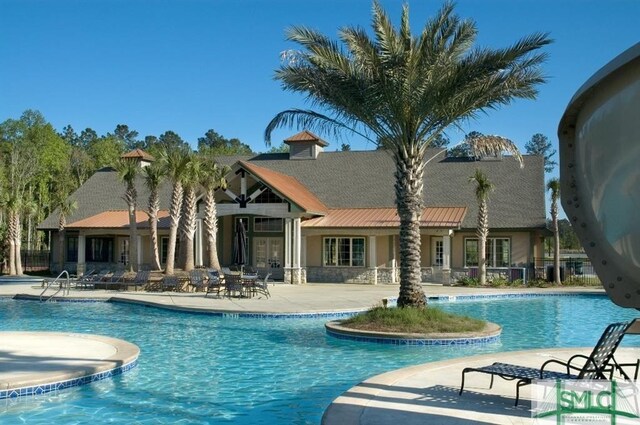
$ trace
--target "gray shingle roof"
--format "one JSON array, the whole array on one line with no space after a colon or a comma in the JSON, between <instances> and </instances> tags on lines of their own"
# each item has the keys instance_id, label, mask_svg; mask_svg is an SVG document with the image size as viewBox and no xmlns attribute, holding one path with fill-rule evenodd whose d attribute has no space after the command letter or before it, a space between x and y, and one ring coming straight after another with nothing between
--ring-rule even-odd
<instances>
[{"instance_id":1,"label":"gray shingle roof","mask_svg":"<svg viewBox=\"0 0 640 425\"><path fill-rule=\"evenodd\" d=\"M117 172L113 168L105 167L95 173L80 187L70 197L76 200L78 207L72 215L66 218L67 224L110 210L127 210L127 205L123 197L126 186L119 179ZM145 185L143 176L138 175L136 183L138 209L147 209L149 192ZM171 188L169 184L165 182L160 186L160 209L168 209L170 204ZM58 209L53 212L39 225L39 229L58 229Z\"/></svg>"},{"instance_id":2,"label":"gray shingle roof","mask_svg":"<svg viewBox=\"0 0 640 425\"><path fill-rule=\"evenodd\" d=\"M489 200L490 227L495 229L528 228L546 228L544 170L542 156L524 156L524 168L520 169L516 160L511 157L505 157L501 160L471 161L453 158L447 159L435 149L429 149L426 158L436 157L426 166L424 200L425 206L438 207L468 206L468 212L461 227L471 229L476 227L477 207L474 192L474 185L468 181L477 168L483 169L495 187ZM394 162L386 151L363 151L322 152L316 160L289 160L287 153L260 154L253 156L231 156L218 158L219 162L226 165L232 165L239 160L247 160L256 164L294 177L307 187L329 208L378 208L395 206L394 177ZM97 172L73 194L79 205L78 211L66 221L71 222L94 215L106 210L126 209L126 203L122 198L124 187L113 170L105 169ZM141 176L137 184L139 209L146 206L148 193ZM161 191L161 209L168 209L170 200L170 187L165 182ZM57 228L57 211L39 226L44 229Z\"/></svg>"}]
</instances>

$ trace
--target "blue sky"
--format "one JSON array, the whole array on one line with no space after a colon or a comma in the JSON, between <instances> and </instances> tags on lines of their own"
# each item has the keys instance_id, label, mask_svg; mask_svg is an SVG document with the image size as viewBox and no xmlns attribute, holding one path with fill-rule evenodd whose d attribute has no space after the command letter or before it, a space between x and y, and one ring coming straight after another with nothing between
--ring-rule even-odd
<instances>
[{"instance_id":1,"label":"blue sky","mask_svg":"<svg viewBox=\"0 0 640 425\"><path fill-rule=\"evenodd\" d=\"M279 52L295 46L285 41L285 29L292 25L307 25L335 38L340 26L359 25L369 29L372 1L366 0L49 0L0 0L0 121L18 117L27 108L40 110L58 130L70 123L78 132L89 126L102 135L123 122L143 136L173 130L195 146L197 138L211 128L228 138L237 137L257 151L266 151L262 133L269 120L282 109L307 106L299 95L284 92L272 76L280 63ZM530 0L459 0L456 9L459 15L475 20L479 31L478 46L504 47L533 32L549 32L556 42L544 50L550 55L544 69L549 78L536 101L520 101L465 124L464 130L507 136L522 148L534 133L544 133L557 145L556 127L569 100L582 83L609 60L638 41L639 0L562 1ZM413 31L418 34L427 18L441 6L441 1L409 1ZM402 2L389 0L380 2L397 24ZM355 151L374 148L358 140L346 140ZM293 129L275 132L274 145L294 133ZM455 143L464 136L456 130L448 134ZM341 141L330 140L330 149L339 148Z\"/></svg>"}]
</instances>

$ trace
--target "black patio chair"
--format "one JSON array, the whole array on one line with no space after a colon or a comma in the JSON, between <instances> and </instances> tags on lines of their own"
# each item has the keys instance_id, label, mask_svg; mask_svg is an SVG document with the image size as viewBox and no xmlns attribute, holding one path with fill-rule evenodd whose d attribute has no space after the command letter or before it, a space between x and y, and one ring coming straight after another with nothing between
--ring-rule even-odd
<instances>
[{"instance_id":1,"label":"black patio chair","mask_svg":"<svg viewBox=\"0 0 640 425\"><path fill-rule=\"evenodd\" d=\"M211 269L207 271L208 279L205 296L206 296L215 292L218 297L221 292L225 289L224 284L218 271L219 270Z\"/></svg>"},{"instance_id":2,"label":"black patio chair","mask_svg":"<svg viewBox=\"0 0 640 425\"><path fill-rule=\"evenodd\" d=\"M271 273L268 273L263 280L257 280L254 285L254 291L255 293L259 293L264 295L268 298L270 297L270 293L268 287L268 282L271 275Z\"/></svg>"},{"instance_id":3,"label":"black patio chair","mask_svg":"<svg viewBox=\"0 0 640 425\"><path fill-rule=\"evenodd\" d=\"M189 272L189 285L194 288L196 292L200 291L205 290L206 286L205 279L205 271L201 269L194 269Z\"/></svg>"},{"instance_id":4,"label":"black patio chair","mask_svg":"<svg viewBox=\"0 0 640 425\"><path fill-rule=\"evenodd\" d=\"M244 287L242 281L242 276L235 274L229 274L224 276L224 280L225 296L230 297L236 293L240 296L243 296L244 292Z\"/></svg>"},{"instance_id":5,"label":"black patio chair","mask_svg":"<svg viewBox=\"0 0 640 425\"><path fill-rule=\"evenodd\" d=\"M626 332L633 322L632 322L616 323L612 324L607 327L589 356L578 354L574 355L566 362L553 359L545 362L539 369L535 368L497 362L491 365L477 368L469 367L463 369L461 386L459 396L463 393L466 372L479 372L491 375L490 390L495 376L508 380L517 380L515 405L518 405L520 388L525 385L531 384L533 380L552 379L568 379L572 380L587 379L609 379L615 366L613 357L615 352ZM565 368L565 372L550 371L545 368L552 364L557 364ZM579 358L585 361L581 367L572 363Z\"/></svg>"}]
</instances>

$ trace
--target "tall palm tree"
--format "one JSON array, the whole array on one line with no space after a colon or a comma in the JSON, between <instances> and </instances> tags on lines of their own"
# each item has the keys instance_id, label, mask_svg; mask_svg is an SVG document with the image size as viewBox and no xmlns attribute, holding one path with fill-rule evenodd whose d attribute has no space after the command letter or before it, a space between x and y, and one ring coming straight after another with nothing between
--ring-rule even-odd
<instances>
[{"instance_id":1,"label":"tall palm tree","mask_svg":"<svg viewBox=\"0 0 640 425\"><path fill-rule=\"evenodd\" d=\"M162 151L160 155L160 159L164 173L170 181L173 187L172 192L170 210L170 229L165 270L166 275L174 275L176 239L181 215L181 208L184 191L183 188L183 181L186 168L189 161L189 155L190 151L187 149L172 149Z\"/></svg>"},{"instance_id":2,"label":"tall palm tree","mask_svg":"<svg viewBox=\"0 0 640 425\"><path fill-rule=\"evenodd\" d=\"M116 163L116 168L119 178L125 185L125 194L122 198L126 201L128 208L129 226L130 230L129 253L129 271L138 271L137 254L138 250L137 243L137 222L136 218L137 202L137 190L135 186L135 181L140 169L137 159L131 158L122 158Z\"/></svg>"},{"instance_id":3,"label":"tall palm tree","mask_svg":"<svg viewBox=\"0 0 640 425\"><path fill-rule=\"evenodd\" d=\"M148 208L151 242L151 246L153 254L152 265L154 270L160 270L161 268L158 243L158 213L160 209L159 192L159 187L164 178L164 171L160 163L156 161L143 168L143 176L145 180L145 183L149 191Z\"/></svg>"},{"instance_id":4,"label":"tall palm tree","mask_svg":"<svg viewBox=\"0 0 640 425\"><path fill-rule=\"evenodd\" d=\"M477 169L474 175L469 178L469 181L476 184L475 194L478 204L478 213L476 234L478 238L478 274L480 286L486 284L487 265L486 262L486 247L489 229L489 221L488 200L490 192L494 189L493 184L489 181L487 177L481 170Z\"/></svg>"},{"instance_id":5,"label":"tall palm tree","mask_svg":"<svg viewBox=\"0 0 640 425\"><path fill-rule=\"evenodd\" d=\"M551 193L551 207L550 211L552 219L552 224L554 235L554 283L557 285L561 285L560 266L560 260L559 256L560 252L560 239L558 223L558 202L560 195L560 183L558 178L553 178L547 182L547 188Z\"/></svg>"},{"instance_id":6,"label":"tall palm tree","mask_svg":"<svg viewBox=\"0 0 640 425\"><path fill-rule=\"evenodd\" d=\"M16 241L18 237L19 217L18 211L19 209L19 199L11 195L7 200L6 206L7 210L7 237L9 241L9 274L12 275L20 274L17 269L16 258L20 256L19 247L16 246Z\"/></svg>"},{"instance_id":7,"label":"tall palm tree","mask_svg":"<svg viewBox=\"0 0 640 425\"><path fill-rule=\"evenodd\" d=\"M536 98L535 86L545 81L540 69L546 55L535 52L551 41L545 34L533 34L504 49L472 48L477 32L474 22L456 17L452 3L445 3L436 16L427 22L419 37L412 36L409 24L408 5L403 6L400 27L397 31L377 2L373 6L373 40L359 27L340 29L339 34L344 47L315 31L302 27L293 27L288 34L288 39L298 44L302 50L284 55L287 60L276 72L276 79L280 80L284 89L303 94L322 111L291 109L278 113L267 126L264 139L269 144L273 130L282 126L337 133L347 130L365 137L391 154L395 162L395 195L400 224L400 287L399 306L423 306L427 304L421 287L420 218L423 205L423 184L426 148L448 127L476 116L480 112L508 104L516 98ZM518 155L514 144L503 138L479 137L472 140L472 147L493 151L509 151Z\"/></svg>"},{"instance_id":8,"label":"tall palm tree","mask_svg":"<svg viewBox=\"0 0 640 425\"><path fill-rule=\"evenodd\" d=\"M227 166L220 166L212 158L205 158L201 182L201 184L204 189L204 201L205 205L204 214L204 222L207 239L209 259L208 264L210 268L221 270L218 257L216 239L217 237L217 211L215 199L215 191L219 188L226 188L227 183L225 176L232 170Z\"/></svg>"},{"instance_id":9,"label":"tall palm tree","mask_svg":"<svg viewBox=\"0 0 640 425\"><path fill-rule=\"evenodd\" d=\"M182 217L180 224L181 241L184 241L184 268L185 271L190 271L195 267L194 260L194 239L196 228L197 204L197 199L196 190L200 183L202 176L201 159L192 153L189 157L189 161L185 172L183 184L184 190Z\"/></svg>"},{"instance_id":10,"label":"tall palm tree","mask_svg":"<svg viewBox=\"0 0 640 425\"><path fill-rule=\"evenodd\" d=\"M59 220L58 221L58 262L60 266L60 273L64 268L64 243L65 237L66 219L76 210L78 205L76 201L66 197L63 197L58 207Z\"/></svg>"}]
</instances>

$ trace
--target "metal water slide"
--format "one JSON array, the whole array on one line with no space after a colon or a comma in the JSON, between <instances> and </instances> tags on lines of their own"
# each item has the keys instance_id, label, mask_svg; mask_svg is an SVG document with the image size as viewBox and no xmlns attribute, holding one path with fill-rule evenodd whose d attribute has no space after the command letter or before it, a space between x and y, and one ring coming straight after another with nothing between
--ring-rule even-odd
<instances>
[{"instance_id":1,"label":"metal water slide","mask_svg":"<svg viewBox=\"0 0 640 425\"><path fill-rule=\"evenodd\" d=\"M640 42L618 56L591 77L577 92L571 100L559 124L561 200L565 212L587 253L608 295L615 304L624 307L640 309Z\"/></svg>"}]
</instances>

